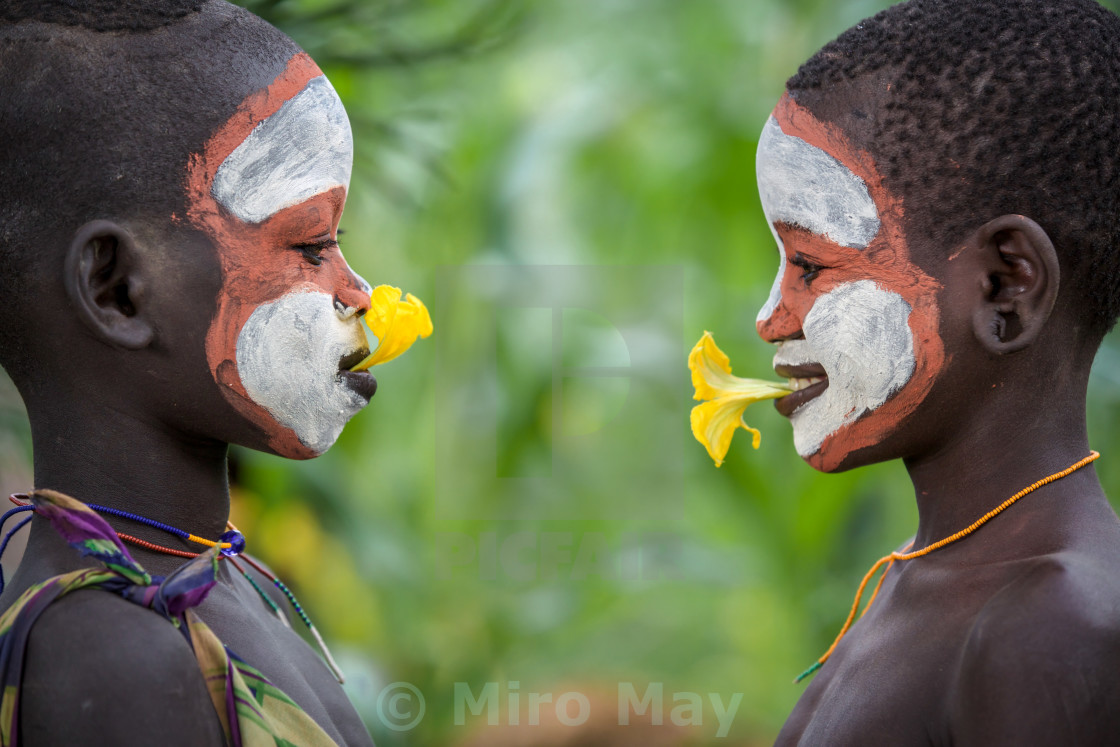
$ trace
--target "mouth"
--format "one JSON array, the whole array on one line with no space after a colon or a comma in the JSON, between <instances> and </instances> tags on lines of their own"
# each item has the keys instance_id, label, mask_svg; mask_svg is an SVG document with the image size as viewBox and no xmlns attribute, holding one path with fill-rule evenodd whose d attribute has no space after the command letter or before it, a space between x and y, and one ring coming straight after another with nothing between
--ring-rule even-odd
<instances>
[{"instance_id":1,"label":"mouth","mask_svg":"<svg viewBox=\"0 0 1120 747\"><path fill-rule=\"evenodd\" d=\"M341 357L339 361L339 376L344 384L368 401L374 396L377 388L377 381L369 371L354 372L349 369L358 364L369 355L369 350L366 346Z\"/></svg>"},{"instance_id":2,"label":"mouth","mask_svg":"<svg viewBox=\"0 0 1120 747\"><path fill-rule=\"evenodd\" d=\"M825 391L828 387L829 383L827 374L821 364L811 363L793 366L779 364L774 367L775 372L782 377L788 378L793 393L775 400L775 407L782 416L789 417L796 410Z\"/></svg>"},{"instance_id":3,"label":"mouth","mask_svg":"<svg viewBox=\"0 0 1120 747\"><path fill-rule=\"evenodd\" d=\"M363 360L369 355L369 351L368 347L362 347L351 352L341 357L339 361L339 371L347 371L352 368Z\"/></svg>"}]
</instances>

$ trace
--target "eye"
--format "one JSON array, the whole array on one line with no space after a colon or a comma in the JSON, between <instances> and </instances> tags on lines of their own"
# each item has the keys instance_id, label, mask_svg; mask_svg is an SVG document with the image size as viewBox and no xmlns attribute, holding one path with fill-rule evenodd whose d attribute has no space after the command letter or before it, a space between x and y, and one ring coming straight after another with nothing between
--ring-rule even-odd
<instances>
[{"instance_id":1,"label":"eye","mask_svg":"<svg viewBox=\"0 0 1120 747\"><path fill-rule=\"evenodd\" d=\"M815 263L801 254L797 253L788 261L793 265L802 269L801 279L808 285L816 278L819 273L824 267Z\"/></svg>"},{"instance_id":2,"label":"eye","mask_svg":"<svg viewBox=\"0 0 1120 747\"><path fill-rule=\"evenodd\" d=\"M301 252L306 260L313 265L321 265L323 260L322 254L328 250L339 246L337 240L328 238L322 240L296 244L292 247Z\"/></svg>"}]
</instances>

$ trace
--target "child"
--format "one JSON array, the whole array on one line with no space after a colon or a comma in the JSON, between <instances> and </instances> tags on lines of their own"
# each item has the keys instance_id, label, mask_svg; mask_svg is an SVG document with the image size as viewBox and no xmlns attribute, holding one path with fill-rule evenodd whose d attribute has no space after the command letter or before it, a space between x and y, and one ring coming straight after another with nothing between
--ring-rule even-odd
<instances>
[{"instance_id":1,"label":"child","mask_svg":"<svg viewBox=\"0 0 1120 747\"><path fill-rule=\"evenodd\" d=\"M255 17L220 0L154 0L106 3L93 0L6 3L0 14L0 174L0 281L3 291L0 361L20 390L31 420L35 458L34 516L24 560L2 594L0 741L4 744L372 744L368 734L329 667L276 612L277 602L257 590L273 583L237 554L244 541L229 525L226 449L230 442L301 460L323 453L375 392L373 377L348 370L369 352L359 322L370 303L370 287L350 270L338 249L336 234L349 183L353 146L347 116L330 83L290 39ZM223 545L225 561L212 549L179 569L185 556L207 550L196 538ZM123 547L118 531L149 544Z\"/></svg>"},{"instance_id":2,"label":"child","mask_svg":"<svg viewBox=\"0 0 1120 747\"><path fill-rule=\"evenodd\" d=\"M774 288L756 323L762 338L776 345L774 368L796 391L775 404L792 422L796 449L809 464L827 473L901 457L914 483L920 521L913 542L882 561L886 574L867 612L826 655L779 736L779 744L1115 744L1120 736L1120 525L1095 475L1086 432L1085 395L1093 355L1120 312L1120 19L1090 0L909 0L850 29L800 67L762 132L757 161L760 196L782 257Z\"/></svg>"}]
</instances>

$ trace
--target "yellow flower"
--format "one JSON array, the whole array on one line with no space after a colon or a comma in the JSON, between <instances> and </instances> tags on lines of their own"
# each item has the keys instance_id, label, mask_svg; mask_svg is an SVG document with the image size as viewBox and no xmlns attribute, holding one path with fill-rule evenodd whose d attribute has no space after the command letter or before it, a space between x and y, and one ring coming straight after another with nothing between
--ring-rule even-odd
<instances>
[{"instance_id":1,"label":"yellow flower","mask_svg":"<svg viewBox=\"0 0 1120 747\"><path fill-rule=\"evenodd\" d=\"M691 410L692 435L704 446L718 467L723 463L736 428L741 427L753 433L752 446L759 449L761 433L747 425L741 418L748 405L760 400L782 398L793 390L785 383L740 378L732 375L728 356L719 349L710 333L706 331L689 355L688 363L695 392L694 399L705 401Z\"/></svg>"},{"instance_id":2,"label":"yellow flower","mask_svg":"<svg viewBox=\"0 0 1120 747\"><path fill-rule=\"evenodd\" d=\"M408 350L418 337L426 338L433 332L433 325L428 311L422 302L411 293L406 295L406 300L401 301L401 289L388 285L380 285L371 291L371 306L364 318L370 330L378 339L378 345L372 353L350 370L361 371L393 359Z\"/></svg>"}]
</instances>

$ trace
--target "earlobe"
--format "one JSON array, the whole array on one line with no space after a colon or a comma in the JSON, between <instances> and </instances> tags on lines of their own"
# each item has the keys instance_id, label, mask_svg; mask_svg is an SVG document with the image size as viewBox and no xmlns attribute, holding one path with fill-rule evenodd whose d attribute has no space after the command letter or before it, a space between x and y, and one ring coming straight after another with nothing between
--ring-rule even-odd
<instances>
[{"instance_id":1,"label":"earlobe","mask_svg":"<svg viewBox=\"0 0 1120 747\"><path fill-rule=\"evenodd\" d=\"M1024 349L1036 340L1054 308L1058 292L1060 273L1056 250L1046 232L1033 220L1021 215L1004 215L981 227L977 235L980 252L981 289L984 297L974 310L973 331L979 341L989 352L1002 355Z\"/></svg>"},{"instance_id":2,"label":"earlobe","mask_svg":"<svg viewBox=\"0 0 1120 747\"><path fill-rule=\"evenodd\" d=\"M93 334L108 344L127 349L139 349L149 345L153 336L153 329L145 314L145 282L141 273L136 244L131 234L118 224L104 220L96 220L83 225L75 234L67 250L64 267L64 287L77 315Z\"/></svg>"}]
</instances>

